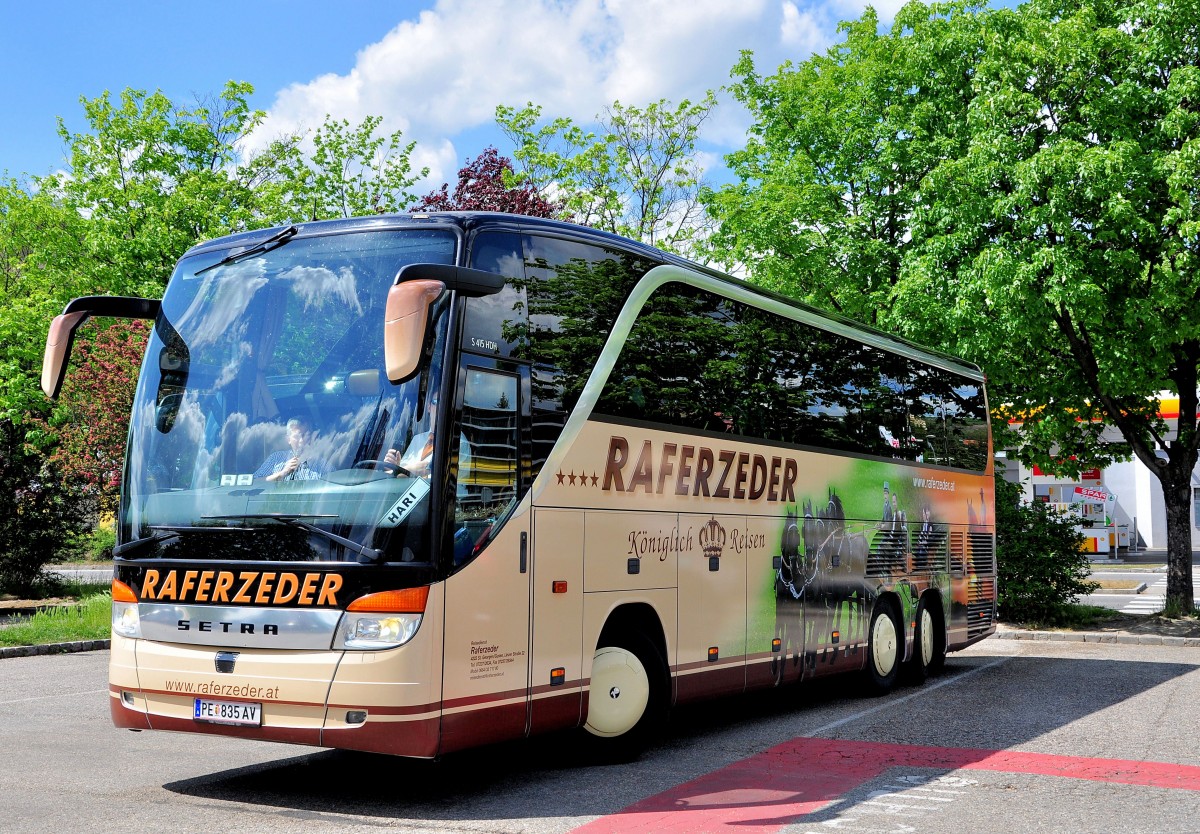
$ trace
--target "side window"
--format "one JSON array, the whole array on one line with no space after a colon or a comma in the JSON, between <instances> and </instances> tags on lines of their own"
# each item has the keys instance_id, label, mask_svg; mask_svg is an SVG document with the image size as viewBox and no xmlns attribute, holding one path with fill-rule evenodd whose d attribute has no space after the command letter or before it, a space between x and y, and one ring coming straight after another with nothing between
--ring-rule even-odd
<instances>
[{"instance_id":1,"label":"side window","mask_svg":"<svg viewBox=\"0 0 1200 834\"><path fill-rule=\"evenodd\" d=\"M983 388L971 380L951 374L952 381L948 396L944 402L948 453L952 466L980 471L985 468L988 449L988 417Z\"/></svg>"},{"instance_id":2,"label":"side window","mask_svg":"<svg viewBox=\"0 0 1200 834\"><path fill-rule=\"evenodd\" d=\"M467 561L489 533L493 525L499 524L516 502L519 458L518 376L477 368L467 368L465 376L464 401L459 436L457 489L455 511L454 559L456 565Z\"/></svg>"},{"instance_id":3,"label":"side window","mask_svg":"<svg viewBox=\"0 0 1200 834\"><path fill-rule=\"evenodd\" d=\"M531 362L532 474L535 478L557 440L600 355L613 325L634 285L657 263L621 251L559 238L532 236L525 238L525 289L528 306L528 329L524 340L513 350L513 357Z\"/></svg>"},{"instance_id":4,"label":"side window","mask_svg":"<svg viewBox=\"0 0 1200 834\"><path fill-rule=\"evenodd\" d=\"M527 338L528 325L521 237L510 233L485 232L477 235L471 243L470 264L472 268L503 275L510 280L500 292L493 295L467 299L462 341L463 350L474 353L504 357L519 353Z\"/></svg>"},{"instance_id":5,"label":"side window","mask_svg":"<svg viewBox=\"0 0 1200 834\"><path fill-rule=\"evenodd\" d=\"M982 471L986 466L989 424L983 388L974 381L944 369L914 365L909 400L911 432L921 446L923 462Z\"/></svg>"}]
</instances>

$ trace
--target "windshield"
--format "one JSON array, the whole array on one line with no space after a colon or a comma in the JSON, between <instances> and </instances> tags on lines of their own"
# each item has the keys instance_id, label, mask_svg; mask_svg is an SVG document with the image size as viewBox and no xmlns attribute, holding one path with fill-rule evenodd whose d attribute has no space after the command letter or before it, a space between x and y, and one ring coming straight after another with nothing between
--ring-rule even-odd
<instances>
[{"instance_id":1,"label":"windshield","mask_svg":"<svg viewBox=\"0 0 1200 834\"><path fill-rule=\"evenodd\" d=\"M399 269L410 263L454 263L457 238L448 231L373 231L290 240L253 257L229 259L225 250L183 259L169 283L142 370L132 416L120 521L122 558L222 559L428 562L429 472L439 461L413 462L410 446L427 444L441 378L448 316L445 296L435 304L420 369L398 385L389 382L384 371L383 336L386 295Z\"/></svg>"}]
</instances>

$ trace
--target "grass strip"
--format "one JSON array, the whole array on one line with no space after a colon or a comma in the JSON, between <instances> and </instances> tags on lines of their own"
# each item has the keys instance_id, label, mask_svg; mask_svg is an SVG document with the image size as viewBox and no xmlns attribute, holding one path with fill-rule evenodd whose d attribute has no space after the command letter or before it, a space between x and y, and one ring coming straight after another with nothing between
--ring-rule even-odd
<instances>
[{"instance_id":1,"label":"grass strip","mask_svg":"<svg viewBox=\"0 0 1200 834\"><path fill-rule=\"evenodd\" d=\"M0 629L0 645L5 646L41 645L71 641L106 639L110 636L111 622L111 598L106 592L85 597L77 604L55 607L36 612L29 620Z\"/></svg>"}]
</instances>

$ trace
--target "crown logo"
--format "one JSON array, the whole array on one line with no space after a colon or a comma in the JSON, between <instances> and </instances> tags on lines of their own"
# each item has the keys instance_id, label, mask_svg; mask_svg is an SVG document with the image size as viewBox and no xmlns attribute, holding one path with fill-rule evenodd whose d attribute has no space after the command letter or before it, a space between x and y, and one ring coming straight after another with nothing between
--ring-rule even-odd
<instances>
[{"instance_id":1,"label":"crown logo","mask_svg":"<svg viewBox=\"0 0 1200 834\"><path fill-rule=\"evenodd\" d=\"M701 529L699 533L699 540L703 550L704 556L710 559L720 558L728 534L713 516Z\"/></svg>"}]
</instances>

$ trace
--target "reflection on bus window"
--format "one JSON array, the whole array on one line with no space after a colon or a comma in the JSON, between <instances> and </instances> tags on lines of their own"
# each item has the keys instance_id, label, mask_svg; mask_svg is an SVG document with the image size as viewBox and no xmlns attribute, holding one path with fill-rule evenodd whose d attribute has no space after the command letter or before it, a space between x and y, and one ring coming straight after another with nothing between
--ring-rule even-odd
<instances>
[{"instance_id":1,"label":"reflection on bus window","mask_svg":"<svg viewBox=\"0 0 1200 834\"><path fill-rule=\"evenodd\" d=\"M455 511L454 562L459 566L471 558L515 505L517 499L519 450L518 405L518 377L472 367L467 371L460 434L460 447Z\"/></svg>"},{"instance_id":2,"label":"reflection on bus window","mask_svg":"<svg viewBox=\"0 0 1200 834\"><path fill-rule=\"evenodd\" d=\"M671 283L659 288L647 301L632 328L597 405L598 411L612 416L716 432L731 432L745 437L982 471L986 465L988 426L981 386L959 375L832 332L739 303L684 284Z\"/></svg>"}]
</instances>

